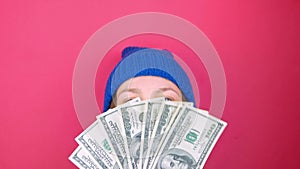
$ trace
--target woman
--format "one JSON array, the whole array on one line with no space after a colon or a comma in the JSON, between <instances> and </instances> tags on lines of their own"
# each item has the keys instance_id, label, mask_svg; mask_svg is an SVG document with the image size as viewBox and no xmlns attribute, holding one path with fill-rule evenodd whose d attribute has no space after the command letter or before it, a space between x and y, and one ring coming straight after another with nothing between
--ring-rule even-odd
<instances>
[{"instance_id":1,"label":"woman","mask_svg":"<svg viewBox=\"0 0 300 169\"><path fill-rule=\"evenodd\" d=\"M126 47L122 53L122 60L119 62L111 73L106 86L104 101L104 111L108 110L108 109L124 103L134 98L139 97L143 100L162 96L171 101L184 101L195 102L191 84L186 73L178 63L174 59L173 55L168 51L149 48L133 47Z\"/></svg>"}]
</instances>

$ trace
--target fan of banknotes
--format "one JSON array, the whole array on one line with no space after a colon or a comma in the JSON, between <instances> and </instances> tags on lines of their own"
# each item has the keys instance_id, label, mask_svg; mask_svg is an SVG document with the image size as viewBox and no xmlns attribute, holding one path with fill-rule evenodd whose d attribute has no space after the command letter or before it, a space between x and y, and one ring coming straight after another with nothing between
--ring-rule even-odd
<instances>
[{"instance_id":1,"label":"fan of banknotes","mask_svg":"<svg viewBox=\"0 0 300 169\"><path fill-rule=\"evenodd\" d=\"M226 122L212 116L206 111L193 107L193 103L187 102L176 102L165 100L165 98L158 98L142 101L138 98L102 113L96 117L96 121L85 130L75 139L79 145L69 158L77 167L87 169L166 169L170 168L175 169L191 169L202 168L214 146L227 124Z\"/></svg>"}]
</instances>

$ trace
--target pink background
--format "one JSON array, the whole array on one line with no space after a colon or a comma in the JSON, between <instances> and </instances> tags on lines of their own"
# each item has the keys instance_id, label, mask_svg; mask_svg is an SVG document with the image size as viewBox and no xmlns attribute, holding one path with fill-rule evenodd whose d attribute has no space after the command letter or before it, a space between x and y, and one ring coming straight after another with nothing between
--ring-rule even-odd
<instances>
[{"instance_id":1,"label":"pink background","mask_svg":"<svg viewBox=\"0 0 300 169\"><path fill-rule=\"evenodd\" d=\"M67 158L77 145L74 139L82 130L77 118L73 105L72 96L72 78L74 65L81 49L89 37L102 26L115 19L129 14L148 11L169 13L183 18L193 23L207 35L217 50L223 63L227 80L227 100L223 118L229 124L212 153L206 165L206 169L249 169L282 168L295 169L300 167L300 127L299 123L300 117L299 100L300 66L300 31L300 1L295 0L267 1L255 0L239 1L195 0L191 1L167 0L162 1L156 0L98 1L94 0L84 1L65 0L59 1L29 1L13 0L0 2L0 49L1 53L0 62L0 75L1 79L0 88L1 97L0 134L0 169L6 169L29 168L33 169L44 168L76 168ZM203 101L203 108L209 107L210 92L201 88L202 95L207 97ZM164 46L164 41L152 42L148 40L141 40L141 45ZM208 78L204 76L199 82L205 88L209 88ZM179 56L184 54L180 46L176 52ZM171 48L175 48L176 42L170 42ZM95 91L100 95L101 91Z\"/></svg>"}]
</instances>

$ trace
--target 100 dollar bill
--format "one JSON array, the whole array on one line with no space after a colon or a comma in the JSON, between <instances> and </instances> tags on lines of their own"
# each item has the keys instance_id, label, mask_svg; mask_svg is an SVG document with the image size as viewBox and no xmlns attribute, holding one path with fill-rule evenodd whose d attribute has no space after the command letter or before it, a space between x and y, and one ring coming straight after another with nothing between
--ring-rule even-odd
<instances>
[{"instance_id":1,"label":"100 dollar bill","mask_svg":"<svg viewBox=\"0 0 300 169\"><path fill-rule=\"evenodd\" d=\"M152 134L150 138L151 140L149 143L149 148L147 154L147 158L145 158L145 162L144 169L145 169L149 168L151 164L156 157L159 149L161 145L160 143L164 141L165 137L177 116L179 111L181 110L182 106L187 105L191 106L194 104L190 102L175 102L165 101L162 105L159 111L154 127Z\"/></svg>"},{"instance_id":2,"label":"100 dollar bill","mask_svg":"<svg viewBox=\"0 0 300 169\"><path fill-rule=\"evenodd\" d=\"M96 121L90 126L75 139L81 147L84 147L92 156L98 163L103 169L118 169L122 168L115 152L112 147L112 145L106 132L103 126L97 121Z\"/></svg>"},{"instance_id":3,"label":"100 dollar bill","mask_svg":"<svg viewBox=\"0 0 300 169\"><path fill-rule=\"evenodd\" d=\"M206 111L187 106L185 106L179 113L177 118L168 133L164 142L160 142L160 146L161 148L157 154L151 165L152 168L160 169L172 167L194 169L199 168L203 168L204 164L208 157L213 147L220 136L225 127L226 127L227 123L211 116Z\"/></svg>"},{"instance_id":4,"label":"100 dollar bill","mask_svg":"<svg viewBox=\"0 0 300 169\"><path fill-rule=\"evenodd\" d=\"M144 115L147 109L148 102L147 102L141 101L143 102L131 103L121 107L120 110L121 113L125 131L125 135L131 159L133 169L138 169L142 168L142 164L143 160L140 158L140 154L143 154L143 146L145 146L141 143L142 133L143 135L142 129L144 125L143 118L144 120Z\"/></svg>"},{"instance_id":5,"label":"100 dollar bill","mask_svg":"<svg viewBox=\"0 0 300 169\"><path fill-rule=\"evenodd\" d=\"M97 163L93 157L84 149L81 147L79 145L69 157L69 160L73 162L78 168L83 169L102 169Z\"/></svg>"},{"instance_id":6,"label":"100 dollar bill","mask_svg":"<svg viewBox=\"0 0 300 169\"><path fill-rule=\"evenodd\" d=\"M115 109L110 109L109 111L97 116L98 121L102 124L106 132L114 150L116 154L117 158L123 167L125 169L130 168L128 169L132 169L132 164L129 153L127 141L124 135L125 131L122 117L121 113L118 108L113 108Z\"/></svg>"},{"instance_id":7,"label":"100 dollar bill","mask_svg":"<svg viewBox=\"0 0 300 169\"><path fill-rule=\"evenodd\" d=\"M145 124L144 126L143 124L142 133L141 143L143 146L143 151L140 155L140 159L141 159L143 163L142 167L145 168L147 168L147 164L149 159L149 145L151 141L152 143L151 135L153 131L155 123L159 113L159 111L165 100L165 98L163 97L158 98L150 99L148 102L147 110L144 114L144 118L143 121Z\"/></svg>"}]
</instances>

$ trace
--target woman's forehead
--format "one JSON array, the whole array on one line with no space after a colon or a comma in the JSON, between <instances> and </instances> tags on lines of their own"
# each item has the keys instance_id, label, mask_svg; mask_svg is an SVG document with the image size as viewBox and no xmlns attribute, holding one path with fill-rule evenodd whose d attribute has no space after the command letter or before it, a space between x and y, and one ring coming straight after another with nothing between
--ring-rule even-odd
<instances>
[{"instance_id":1,"label":"woman's forehead","mask_svg":"<svg viewBox=\"0 0 300 169\"><path fill-rule=\"evenodd\" d=\"M159 77L155 76L140 76L138 77L132 78L126 81L122 84L120 86L118 91L126 90L129 89L127 90L149 89L153 89L153 90L157 89L162 90L166 90L170 89L171 90L175 90L176 92L180 92L180 89L172 82L164 78Z\"/></svg>"}]
</instances>

